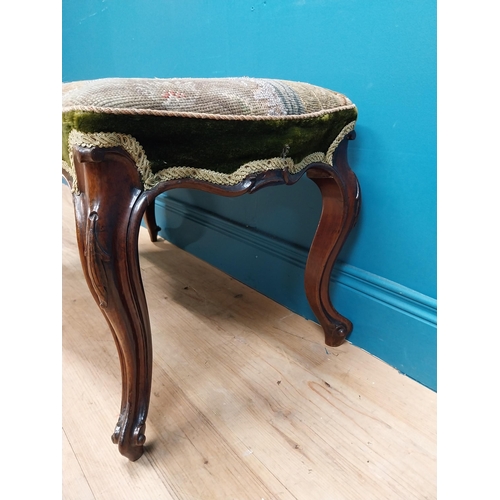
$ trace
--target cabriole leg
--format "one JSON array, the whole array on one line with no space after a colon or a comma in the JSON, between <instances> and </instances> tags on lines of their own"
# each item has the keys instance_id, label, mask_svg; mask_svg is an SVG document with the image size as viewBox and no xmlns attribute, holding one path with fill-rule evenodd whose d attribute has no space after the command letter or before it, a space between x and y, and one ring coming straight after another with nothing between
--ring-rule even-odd
<instances>
[{"instance_id":1,"label":"cabriole leg","mask_svg":"<svg viewBox=\"0 0 500 500\"><path fill-rule=\"evenodd\" d=\"M155 209L155 203L154 198L147 207L145 213L144 218L149 235L152 242L156 242L157 240L158 234L161 229L157 224L156 220Z\"/></svg>"},{"instance_id":2,"label":"cabriole leg","mask_svg":"<svg viewBox=\"0 0 500 500\"><path fill-rule=\"evenodd\" d=\"M305 285L306 295L313 311L325 331L325 343L330 346L337 346L341 344L352 330L352 322L338 313L332 304L329 289L331 273L336 260L345 242L350 231L355 225L359 211L361 199L359 185L356 177L350 168L347 161L347 138L339 145L334 158L334 166L326 168L319 167L313 167L308 170L307 174L319 187L322 197L322 211L317 230L310 249L305 272ZM349 138L355 138L353 133Z\"/></svg>"},{"instance_id":3,"label":"cabriole leg","mask_svg":"<svg viewBox=\"0 0 500 500\"><path fill-rule=\"evenodd\" d=\"M74 147L74 153L76 174L79 192L74 193L74 201L78 243L83 270L90 290L108 323L116 343L121 367L122 381L122 396L120 416L112 437L113 442L118 445L120 453L133 461L142 456L145 439L145 428L150 396L152 361L151 334L147 307L140 272L138 252L138 237L141 219L147 203L142 193L142 184L134 162L124 151L118 148L90 148Z\"/></svg>"}]
</instances>

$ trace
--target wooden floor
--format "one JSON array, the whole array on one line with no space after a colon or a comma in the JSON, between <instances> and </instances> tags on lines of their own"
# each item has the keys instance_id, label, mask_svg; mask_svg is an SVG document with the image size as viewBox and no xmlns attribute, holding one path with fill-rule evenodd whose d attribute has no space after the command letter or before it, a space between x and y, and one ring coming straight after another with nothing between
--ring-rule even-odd
<instances>
[{"instance_id":1,"label":"wooden floor","mask_svg":"<svg viewBox=\"0 0 500 500\"><path fill-rule=\"evenodd\" d=\"M133 464L119 454L110 437L118 416L121 390L120 371L116 350L105 321L85 284L76 247L72 204L69 189L63 185L63 499L106 499L259 500L263 499L346 500L392 499L403 500L436 498L436 394L404 376L371 355L347 343L339 348L324 347L322 329L165 241L151 243L142 228L140 238L141 265L152 325L154 357L152 396L147 426L147 449L142 458Z\"/></svg>"}]
</instances>

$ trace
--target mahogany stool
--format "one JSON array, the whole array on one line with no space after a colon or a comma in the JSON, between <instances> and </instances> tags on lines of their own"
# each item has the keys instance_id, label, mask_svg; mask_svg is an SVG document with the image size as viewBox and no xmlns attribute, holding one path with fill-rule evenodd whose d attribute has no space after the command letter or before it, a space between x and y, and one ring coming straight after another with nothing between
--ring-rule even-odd
<instances>
[{"instance_id":1,"label":"mahogany stool","mask_svg":"<svg viewBox=\"0 0 500 500\"><path fill-rule=\"evenodd\" d=\"M155 197L172 188L191 188L230 197L254 192L266 186L295 183L305 174L319 186L322 197L322 213L309 253L305 271L305 291L312 310L323 328L327 345L338 347L352 330L352 323L336 311L331 302L329 291L330 275L337 257L357 219L361 200L358 180L347 163L347 143L355 137L356 107L346 96L333 91L301 82L246 78L175 79L114 78L63 83L63 175L72 189L80 258L89 289L108 323L118 351L122 378L121 412L112 437L122 454L133 461L142 456L152 377L152 353L150 324L139 264L138 235L143 216L152 241L156 241L159 229L155 219Z\"/></svg>"}]
</instances>

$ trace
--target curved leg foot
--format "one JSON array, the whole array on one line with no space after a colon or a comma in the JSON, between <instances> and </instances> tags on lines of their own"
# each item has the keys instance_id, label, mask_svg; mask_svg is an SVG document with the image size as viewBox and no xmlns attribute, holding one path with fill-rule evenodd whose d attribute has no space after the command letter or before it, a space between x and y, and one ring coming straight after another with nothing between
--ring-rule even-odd
<instances>
[{"instance_id":1,"label":"curved leg foot","mask_svg":"<svg viewBox=\"0 0 500 500\"><path fill-rule=\"evenodd\" d=\"M329 288L331 273L336 260L345 242L350 231L355 225L359 211L361 198L359 186L357 179L347 163L347 138L338 147L334 160L334 167L316 165L309 169L307 174L318 186L322 195L322 211L317 230L310 249L305 272L305 283L306 295L313 311L325 331L325 343L330 346L337 346L341 344L352 330L352 323L337 312L331 302Z\"/></svg>"},{"instance_id":2,"label":"curved leg foot","mask_svg":"<svg viewBox=\"0 0 500 500\"><path fill-rule=\"evenodd\" d=\"M108 323L116 343L121 367L122 381L122 399L120 416L112 437L113 442L118 444L120 453L133 461L142 456L145 439L145 429L150 395L152 364L152 351L149 318L140 272L138 252L138 236L141 219L146 203L142 194L142 185L135 164L125 152L117 148L74 148L75 165L80 193L74 193L74 200L78 242L83 270L90 290Z\"/></svg>"},{"instance_id":3,"label":"curved leg foot","mask_svg":"<svg viewBox=\"0 0 500 500\"><path fill-rule=\"evenodd\" d=\"M144 219L149 233L150 239L153 243L157 241L158 234L161 229L156 223L155 208L155 203L153 199L146 209Z\"/></svg>"}]
</instances>

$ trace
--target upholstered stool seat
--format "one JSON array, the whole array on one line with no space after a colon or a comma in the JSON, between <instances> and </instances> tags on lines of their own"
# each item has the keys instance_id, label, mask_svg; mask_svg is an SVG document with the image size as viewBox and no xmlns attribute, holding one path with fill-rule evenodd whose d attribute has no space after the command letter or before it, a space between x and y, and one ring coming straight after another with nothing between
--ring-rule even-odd
<instances>
[{"instance_id":1,"label":"upholstered stool seat","mask_svg":"<svg viewBox=\"0 0 500 500\"><path fill-rule=\"evenodd\" d=\"M294 173L313 161L331 160L332 150L345 135L353 129L357 114L356 107L342 94L308 84L273 80L245 78L220 79L108 79L71 83L63 86L63 120L66 144L63 150L63 158L71 165L67 145L86 144L97 146L123 146L137 161L146 190L162 181L183 178L207 180L217 184L235 185L249 174L283 167Z\"/></svg>"},{"instance_id":2,"label":"upholstered stool seat","mask_svg":"<svg viewBox=\"0 0 500 500\"><path fill-rule=\"evenodd\" d=\"M151 382L152 357L149 318L140 272L137 247L139 227L144 215L151 239L156 241L159 229L154 214L154 199L161 193L177 187L193 188L226 196L238 196L267 186L296 183L305 172L320 187L324 209L309 254L305 274L305 286L307 298L324 331L327 345L339 345L352 329L352 324L335 310L329 296L330 275L338 254L357 219L360 203L359 185L347 162L347 141L353 138L358 109L347 97L337 92L305 83L258 78L176 79L109 78L63 84L63 174L72 188L81 261L89 288L109 324L117 346L122 370L123 391L121 413L112 438L123 454L132 460L139 458L143 451Z\"/></svg>"}]
</instances>

